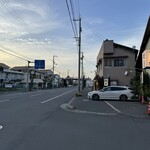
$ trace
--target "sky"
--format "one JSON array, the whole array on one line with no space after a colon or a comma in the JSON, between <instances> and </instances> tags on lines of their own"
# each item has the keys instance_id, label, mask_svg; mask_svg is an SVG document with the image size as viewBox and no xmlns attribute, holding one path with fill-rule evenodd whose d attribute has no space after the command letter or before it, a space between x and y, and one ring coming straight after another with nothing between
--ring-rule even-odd
<instances>
[{"instance_id":1,"label":"sky","mask_svg":"<svg viewBox=\"0 0 150 150\"><path fill-rule=\"evenodd\" d=\"M53 65L53 56L55 61L55 73L59 74L62 78L68 75L72 77L78 77L78 48L75 36L71 22L72 21L75 28L78 34L79 21L78 21L81 16L81 25L82 29L81 36L81 52L83 52L84 57L83 62L85 78L86 77L94 78L96 67L96 59L103 41L107 39L112 40L116 43L130 47L135 46L139 51L150 13L150 0L66 0L42 0L0 0L0 63L4 63L10 67L19 66L26 66L28 60L34 62L34 60L45 60L46 69L52 69ZM29 65L34 65L33 62Z\"/></svg>"}]
</instances>

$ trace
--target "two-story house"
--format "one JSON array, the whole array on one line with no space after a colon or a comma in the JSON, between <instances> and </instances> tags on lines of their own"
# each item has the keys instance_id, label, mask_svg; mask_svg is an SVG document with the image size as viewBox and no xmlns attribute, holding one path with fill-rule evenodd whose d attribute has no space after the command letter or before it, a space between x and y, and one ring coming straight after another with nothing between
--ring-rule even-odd
<instances>
[{"instance_id":1,"label":"two-story house","mask_svg":"<svg viewBox=\"0 0 150 150\"><path fill-rule=\"evenodd\" d=\"M24 76L25 74L21 72L17 71L10 70L10 67L3 63L0 63L0 87L8 87L12 88L10 87L18 85L16 84L20 82L24 79Z\"/></svg>"},{"instance_id":2,"label":"two-story house","mask_svg":"<svg viewBox=\"0 0 150 150\"><path fill-rule=\"evenodd\" d=\"M114 85L122 85L131 86L131 84L130 83L135 74L135 69L134 69L136 61L137 54L138 52L139 51L134 48L131 48L126 46L115 43L114 42L113 40L105 40L102 44L101 48L97 57L97 66L96 64L97 70L97 74L95 80L99 81L98 82L98 88L102 88L103 86Z\"/></svg>"},{"instance_id":3,"label":"two-story house","mask_svg":"<svg viewBox=\"0 0 150 150\"><path fill-rule=\"evenodd\" d=\"M146 97L150 97L150 15L149 17L145 31L141 45L139 54L137 59L136 66L136 72L138 79L139 81L140 79L140 82L143 88L142 88L144 93L141 93Z\"/></svg>"},{"instance_id":4,"label":"two-story house","mask_svg":"<svg viewBox=\"0 0 150 150\"><path fill-rule=\"evenodd\" d=\"M147 70L148 71L149 71L150 65L150 15L149 17L145 31L142 42L140 49L140 51L137 59L136 66L138 72L142 72L143 69Z\"/></svg>"}]
</instances>

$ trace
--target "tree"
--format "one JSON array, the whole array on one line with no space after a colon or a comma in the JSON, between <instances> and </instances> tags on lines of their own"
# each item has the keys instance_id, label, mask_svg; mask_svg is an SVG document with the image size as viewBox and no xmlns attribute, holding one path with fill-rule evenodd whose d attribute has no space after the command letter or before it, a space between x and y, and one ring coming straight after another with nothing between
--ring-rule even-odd
<instances>
[{"instance_id":1,"label":"tree","mask_svg":"<svg viewBox=\"0 0 150 150\"><path fill-rule=\"evenodd\" d=\"M134 90L134 94L137 95L142 95L142 86L140 78L140 74L139 74L135 76L131 79L131 83L133 86Z\"/></svg>"}]
</instances>

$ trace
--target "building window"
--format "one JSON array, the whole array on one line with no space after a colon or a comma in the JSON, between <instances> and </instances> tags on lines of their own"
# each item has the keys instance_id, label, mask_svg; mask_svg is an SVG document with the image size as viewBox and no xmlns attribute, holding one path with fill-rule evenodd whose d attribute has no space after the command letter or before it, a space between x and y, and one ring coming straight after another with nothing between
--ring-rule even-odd
<instances>
[{"instance_id":1,"label":"building window","mask_svg":"<svg viewBox=\"0 0 150 150\"><path fill-rule=\"evenodd\" d=\"M104 60L104 65L107 67L111 67L112 65L112 59L108 58Z\"/></svg>"},{"instance_id":2,"label":"building window","mask_svg":"<svg viewBox=\"0 0 150 150\"><path fill-rule=\"evenodd\" d=\"M114 67L119 67L126 66L125 59L123 58L115 58L114 61Z\"/></svg>"},{"instance_id":3,"label":"building window","mask_svg":"<svg viewBox=\"0 0 150 150\"><path fill-rule=\"evenodd\" d=\"M118 81L114 80L111 80L110 83L111 86L117 86L118 85Z\"/></svg>"}]
</instances>

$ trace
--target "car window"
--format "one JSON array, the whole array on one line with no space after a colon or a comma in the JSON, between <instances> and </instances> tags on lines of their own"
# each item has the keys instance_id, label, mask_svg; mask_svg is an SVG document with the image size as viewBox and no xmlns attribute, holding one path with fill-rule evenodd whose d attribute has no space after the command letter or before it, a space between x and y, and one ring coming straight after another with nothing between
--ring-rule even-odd
<instances>
[{"instance_id":1,"label":"car window","mask_svg":"<svg viewBox=\"0 0 150 150\"><path fill-rule=\"evenodd\" d=\"M127 89L123 87L112 87L112 91L122 91Z\"/></svg>"},{"instance_id":2,"label":"car window","mask_svg":"<svg viewBox=\"0 0 150 150\"><path fill-rule=\"evenodd\" d=\"M118 91L118 87L111 87L111 90L114 91Z\"/></svg>"},{"instance_id":3,"label":"car window","mask_svg":"<svg viewBox=\"0 0 150 150\"><path fill-rule=\"evenodd\" d=\"M106 87L108 88L104 88L103 91L111 91L111 87Z\"/></svg>"}]
</instances>

